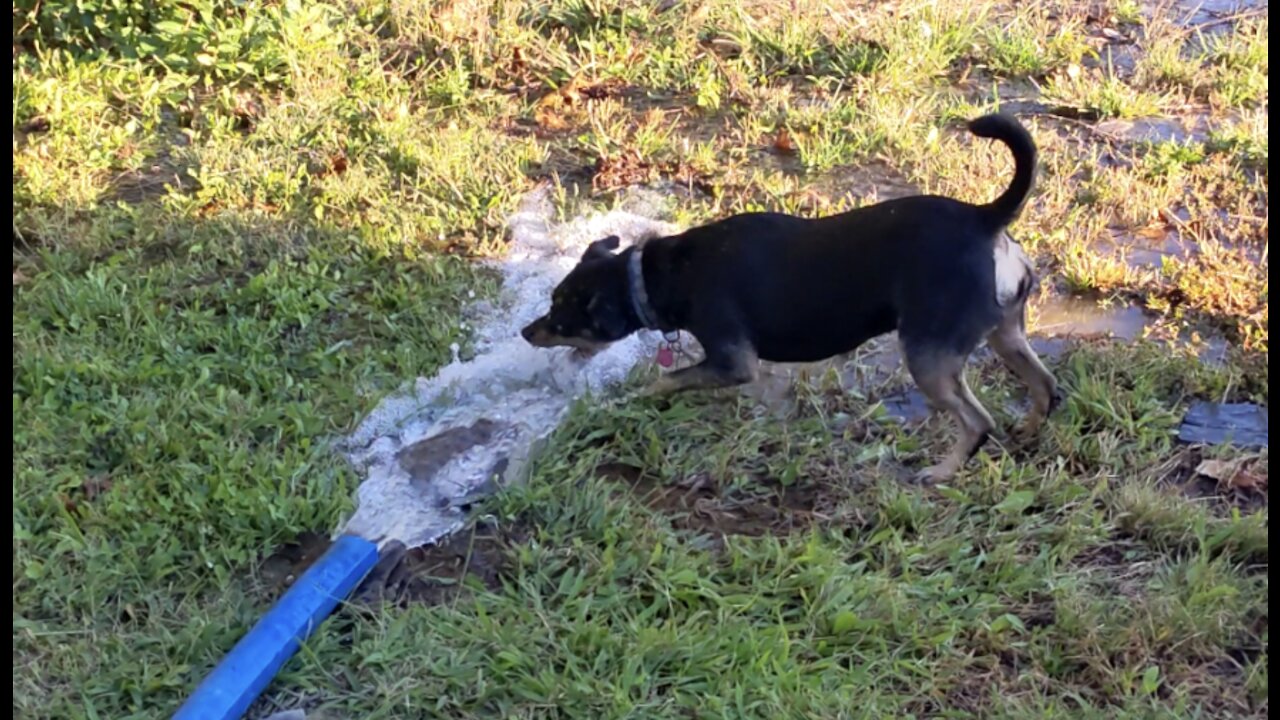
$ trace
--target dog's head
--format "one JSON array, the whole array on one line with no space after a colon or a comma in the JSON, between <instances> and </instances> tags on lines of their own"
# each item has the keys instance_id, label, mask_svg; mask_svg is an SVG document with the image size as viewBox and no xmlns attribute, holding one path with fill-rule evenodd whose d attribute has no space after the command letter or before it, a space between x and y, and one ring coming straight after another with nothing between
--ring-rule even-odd
<instances>
[{"instance_id":1,"label":"dog's head","mask_svg":"<svg viewBox=\"0 0 1280 720\"><path fill-rule=\"evenodd\" d=\"M619 237L612 236L591 243L578 263L553 292L550 311L523 328L521 333L525 340L535 347L571 347L585 354L592 354L636 331L639 327L628 305L629 299L625 258L613 253L620 245Z\"/></svg>"}]
</instances>

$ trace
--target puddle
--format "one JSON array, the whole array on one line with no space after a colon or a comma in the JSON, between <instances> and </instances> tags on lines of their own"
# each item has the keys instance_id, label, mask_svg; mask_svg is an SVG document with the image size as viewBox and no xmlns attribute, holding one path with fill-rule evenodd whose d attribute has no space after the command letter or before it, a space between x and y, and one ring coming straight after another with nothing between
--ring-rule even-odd
<instances>
[{"instance_id":1,"label":"puddle","mask_svg":"<svg viewBox=\"0 0 1280 720\"><path fill-rule=\"evenodd\" d=\"M920 194L920 188L897 169L882 161L871 161L854 165L837 167L813 177L806 175L806 182L815 194L833 198L844 196L854 199L863 206L898 198Z\"/></svg>"},{"instance_id":2,"label":"puddle","mask_svg":"<svg viewBox=\"0 0 1280 720\"><path fill-rule=\"evenodd\" d=\"M874 393L899 383L906 378L896 332L870 340L852 353L840 359L839 375L842 386L848 388L860 388L870 393Z\"/></svg>"},{"instance_id":3,"label":"puddle","mask_svg":"<svg viewBox=\"0 0 1280 720\"><path fill-rule=\"evenodd\" d=\"M1086 67L1097 69L1124 78L1132 77L1139 65L1140 51L1136 46L1127 42L1121 41L1105 45L1101 48L1097 57L1086 57L1081 64Z\"/></svg>"},{"instance_id":4,"label":"puddle","mask_svg":"<svg viewBox=\"0 0 1280 720\"><path fill-rule=\"evenodd\" d=\"M1101 241L1096 250L1101 254L1109 254L1120 259L1131 268L1142 270L1156 270L1162 268L1166 259L1187 260L1199 253L1200 247L1198 242L1185 236L1173 228L1149 230L1140 236L1121 230L1112 229L1110 239Z\"/></svg>"},{"instance_id":5,"label":"puddle","mask_svg":"<svg viewBox=\"0 0 1280 720\"><path fill-rule=\"evenodd\" d=\"M1029 338L1034 350L1043 357L1052 359L1063 356L1075 341L1104 339L1108 338L1131 342L1150 337L1171 342L1176 347L1193 351L1202 363L1221 366L1229 358L1232 346L1223 336L1209 332L1202 333L1193 328L1177 329L1160 325L1159 320L1135 304L1119 302L1104 305L1091 298L1068 295L1055 295L1031 304L1028 315ZM1152 256L1148 261L1154 263L1175 255L1178 250L1162 251L1148 248ZM1131 264L1137 262L1136 258L1129 256Z\"/></svg>"},{"instance_id":6,"label":"puddle","mask_svg":"<svg viewBox=\"0 0 1280 720\"><path fill-rule=\"evenodd\" d=\"M926 398L920 391L914 388L910 388L883 398L881 403L888 417L897 421L907 423L921 422L929 418L932 411Z\"/></svg>"},{"instance_id":7,"label":"puddle","mask_svg":"<svg viewBox=\"0 0 1280 720\"><path fill-rule=\"evenodd\" d=\"M1208 117L1203 114L1186 117L1158 117L1129 120L1117 119L1105 120L1094 125L1094 131L1111 139L1131 143L1202 143L1208 140L1212 129Z\"/></svg>"},{"instance_id":8,"label":"puddle","mask_svg":"<svg viewBox=\"0 0 1280 720\"><path fill-rule=\"evenodd\" d=\"M810 363L774 363L760 360L757 381L734 390L755 403L765 412L771 412L778 415L785 415L795 407L798 385L819 386L830 372L837 372L844 361L842 356L825 361Z\"/></svg>"},{"instance_id":9,"label":"puddle","mask_svg":"<svg viewBox=\"0 0 1280 720\"><path fill-rule=\"evenodd\" d=\"M1148 316L1140 307L1127 304L1117 304L1105 307L1090 299L1073 296L1052 296L1031 305L1029 316L1029 327L1032 334L1061 338L1088 338L1111 337L1130 341L1142 338L1149 322Z\"/></svg>"},{"instance_id":10,"label":"puddle","mask_svg":"<svg viewBox=\"0 0 1280 720\"><path fill-rule=\"evenodd\" d=\"M1269 0L1177 0L1171 5L1152 5L1147 10L1148 15L1159 13L1168 15L1178 24L1184 27L1192 28L1222 21L1241 14L1268 10Z\"/></svg>"},{"instance_id":11,"label":"puddle","mask_svg":"<svg viewBox=\"0 0 1280 720\"><path fill-rule=\"evenodd\" d=\"M540 440L551 432L574 401L586 395L602 396L622 382L637 365L651 357L661 337L646 331L620 341L587 361L575 360L567 349L546 350L529 347L518 330L546 310L554 286L575 265L588 243L612 234L629 244L654 234L673 232L673 228L650 218L657 212L644 201L630 203L635 211L618 210L553 225L553 206L545 188L528 196L510 222L511 241L507 258L494 264L503 281L498 299L471 307L475 352L472 358L457 357L435 377L419 379L410 391L385 399L343 444L348 457L364 479L357 491L357 508L343 529L383 545L396 540L410 549L434 542L462 528L471 504L502 484L521 481Z\"/></svg>"}]
</instances>

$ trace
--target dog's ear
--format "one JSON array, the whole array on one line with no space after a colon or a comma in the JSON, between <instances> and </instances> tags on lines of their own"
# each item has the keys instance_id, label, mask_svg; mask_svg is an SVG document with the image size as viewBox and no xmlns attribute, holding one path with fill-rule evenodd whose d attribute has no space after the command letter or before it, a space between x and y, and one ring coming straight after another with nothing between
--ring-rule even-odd
<instances>
[{"instance_id":1,"label":"dog's ear","mask_svg":"<svg viewBox=\"0 0 1280 720\"><path fill-rule=\"evenodd\" d=\"M612 251L616 250L620 245L620 238L614 234L603 239L594 242L589 245L585 251L581 259L584 261L591 259L607 258L612 256Z\"/></svg>"}]
</instances>

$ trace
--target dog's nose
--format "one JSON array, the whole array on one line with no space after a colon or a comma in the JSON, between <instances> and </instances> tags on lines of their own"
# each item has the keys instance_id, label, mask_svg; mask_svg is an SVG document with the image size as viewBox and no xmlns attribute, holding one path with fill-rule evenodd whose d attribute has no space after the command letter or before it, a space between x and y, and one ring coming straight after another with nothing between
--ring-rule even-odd
<instances>
[{"instance_id":1,"label":"dog's nose","mask_svg":"<svg viewBox=\"0 0 1280 720\"><path fill-rule=\"evenodd\" d=\"M521 329L521 336L527 341L532 342L537 324L536 320L535 322L528 325Z\"/></svg>"}]
</instances>

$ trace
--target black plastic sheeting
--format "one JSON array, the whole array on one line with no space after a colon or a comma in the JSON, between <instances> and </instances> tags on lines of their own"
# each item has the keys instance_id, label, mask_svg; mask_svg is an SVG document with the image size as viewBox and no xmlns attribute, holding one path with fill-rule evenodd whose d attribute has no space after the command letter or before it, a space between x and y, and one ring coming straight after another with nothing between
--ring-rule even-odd
<instances>
[{"instance_id":1,"label":"black plastic sheeting","mask_svg":"<svg viewBox=\"0 0 1280 720\"><path fill-rule=\"evenodd\" d=\"M1268 448L1268 421L1267 408L1249 403L1219 403L1196 401L1190 407L1179 429L1178 439L1183 443L1209 445L1229 444L1246 449Z\"/></svg>"},{"instance_id":2,"label":"black plastic sheeting","mask_svg":"<svg viewBox=\"0 0 1280 720\"><path fill-rule=\"evenodd\" d=\"M881 401L886 414L890 419L907 423L923 421L929 417L931 410L927 400L918 390L910 389L885 397Z\"/></svg>"}]
</instances>

